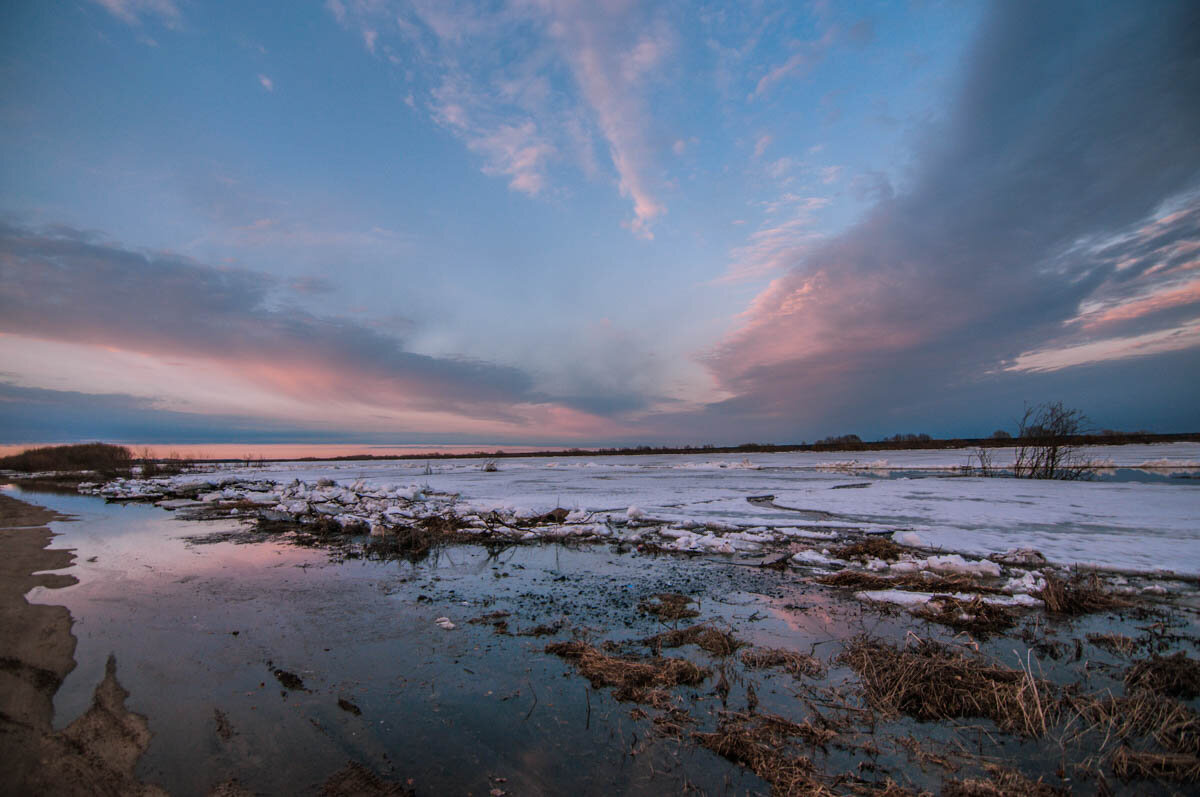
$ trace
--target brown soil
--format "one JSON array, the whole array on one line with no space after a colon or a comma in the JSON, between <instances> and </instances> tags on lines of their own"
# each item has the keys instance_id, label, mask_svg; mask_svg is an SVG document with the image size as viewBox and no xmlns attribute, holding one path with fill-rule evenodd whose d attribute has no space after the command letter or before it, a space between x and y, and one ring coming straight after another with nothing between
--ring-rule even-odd
<instances>
[{"instance_id":1,"label":"brown soil","mask_svg":"<svg viewBox=\"0 0 1200 797\"><path fill-rule=\"evenodd\" d=\"M146 719L125 709L124 700L128 695L116 680L116 658L108 659L105 677L96 688L91 708L62 731L53 731L53 697L66 675L74 668L75 639L71 633L71 617L66 607L29 604L23 595L34 587L60 588L77 582L72 576L39 572L69 567L74 558L70 551L46 549L55 535L43 525L62 516L0 494L0 746L5 752L5 766L0 768L0 792L8 794L100 795L162 795L161 788L136 781L132 770L151 741Z\"/></svg>"}]
</instances>

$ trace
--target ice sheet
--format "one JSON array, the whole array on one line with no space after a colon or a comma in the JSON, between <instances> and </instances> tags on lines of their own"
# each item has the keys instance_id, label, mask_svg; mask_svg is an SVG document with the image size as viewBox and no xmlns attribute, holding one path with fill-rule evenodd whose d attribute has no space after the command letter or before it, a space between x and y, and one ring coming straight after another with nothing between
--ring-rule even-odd
<instances>
[{"instance_id":1,"label":"ice sheet","mask_svg":"<svg viewBox=\"0 0 1200 797\"><path fill-rule=\"evenodd\" d=\"M870 452L862 459L870 465L848 474L830 467L849 468L845 452L754 455L748 458L715 459L711 455L501 459L495 472L483 470L484 460L459 460L290 463L178 477L178 481L204 481L226 476L259 480L265 493L296 478L312 483L325 477L345 486L360 480L366 487L408 495L419 489L460 494L463 506L478 510L504 509L526 517L559 507L595 513L594 520L663 520L694 530L680 546L713 550L722 542L709 533L768 528L799 537L805 528L823 535L845 528L874 532L913 532L926 547L976 556L1019 548L1039 549L1052 563L1086 563L1131 570L1169 570L1188 575L1200 574L1200 480L1057 482L959 476L957 470L969 454L964 450ZM1120 445L1087 450L1088 456L1119 469L1148 463L1172 463L1167 470L1185 471L1200 460L1200 444ZM880 458L903 475L881 471ZM997 463L1007 450L993 450Z\"/></svg>"}]
</instances>

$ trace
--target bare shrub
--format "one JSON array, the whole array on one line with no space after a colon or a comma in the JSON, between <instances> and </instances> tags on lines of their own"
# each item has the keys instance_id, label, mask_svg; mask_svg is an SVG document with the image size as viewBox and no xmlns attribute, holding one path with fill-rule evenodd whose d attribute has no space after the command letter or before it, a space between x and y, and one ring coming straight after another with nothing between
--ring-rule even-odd
<instances>
[{"instance_id":1,"label":"bare shrub","mask_svg":"<svg viewBox=\"0 0 1200 797\"><path fill-rule=\"evenodd\" d=\"M1077 440L1079 436L1085 434L1089 420L1080 410L1067 408L1059 401L1031 405L1027 404L1018 425L1019 437L1013 469L1014 475L1019 478L1067 480L1078 480L1089 475L1093 466L1082 454L1082 447Z\"/></svg>"}]
</instances>

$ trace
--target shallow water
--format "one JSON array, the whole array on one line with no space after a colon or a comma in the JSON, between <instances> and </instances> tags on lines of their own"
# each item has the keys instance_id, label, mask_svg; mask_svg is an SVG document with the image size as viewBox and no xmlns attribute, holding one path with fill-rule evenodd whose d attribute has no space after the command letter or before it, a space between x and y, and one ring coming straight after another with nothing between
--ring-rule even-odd
<instances>
[{"instance_id":1,"label":"shallow water","mask_svg":"<svg viewBox=\"0 0 1200 797\"><path fill-rule=\"evenodd\" d=\"M76 549L78 586L34 592L31 600L67 605L74 617L78 664L56 696L56 725L63 726L85 709L110 653L115 654L130 708L149 717L154 739L138 770L141 776L177 794L200 794L228 777L268 794L311 790L351 758L387 776L413 779L423 793L487 793L501 777L505 788L521 793L614 791L643 794L677 791L690 783L714 794L763 789L759 780L707 751L653 737L648 721L630 719L630 708L591 688L566 663L541 651L548 639L500 635L466 620L497 609L509 610L511 631L558 619L595 629L600 638L636 638L660 631L657 622L635 611L638 599L663 590L721 592L721 598L702 598L705 618L723 617L748 639L795 638L795 631L755 591L779 588L780 577L717 560L660 559L551 546L514 548L492 557L483 547L454 547L423 563L330 560L329 553L271 542L189 545L182 537L237 528L232 522L187 523L154 506L106 504L98 498L12 492L77 518L52 524L56 546ZM845 625L817 612L805 631L818 646L844 633ZM286 691L272 675L272 666L302 677L306 691ZM225 714L236 735L223 741L217 733L216 711ZM448 615L458 627L445 632L432 621ZM361 717L338 708L338 697L356 704Z\"/></svg>"},{"instance_id":2,"label":"shallow water","mask_svg":"<svg viewBox=\"0 0 1200 797\"><path fill-rule=\"evenodd\" d=\"M650 720L631 717L633 706L589 686L569 664L542 651L548 641L570 638L572 628L593 642L642 640L666 627L636 608L641 599L666 590L699 596L700 615L753 644L810 652L829 663L846 640L863 633L899 641L913 628L923 635L954 636L899 612L880 611L806 582L799 572L764 570L736 557L652 556L601 546L450 547L420 563L355 559L269 539L244 545L221 536L244 528L238 521L183 521L149 504L109 504L91 497L6 490L76 518L54 523L55 547L75 548L77 585L59 590L33 590L30 600L67 605L74 619L77 665L56 696L56 726L64 726L87 707L108 655L115 654L130 708L148 717L154 738L138 769L140 777L181 795L200 795L231 776L259 793L310 793L351 759L393 780L412 780L419 793L595 793L659 794L694 787L713 794L769 792L756 776L696 745L655 735ZM745 710L748 685L756 688L761 710L799 719L811 713L795 683L782 673L727 668L733 688L726 702L713 693L714 676L695 689L677 689L701 730L711 730L722 709ZM1032 665L1056 680L1088 679L1088 689L1118 688L1125 664L1090 650L1084 662L1034 653ZM969 722L966 729L900 719L881 724L878 731L962 744L992 744L988 723ZM938 790L943 774L922 770L886 743L868 764L901 773L910 786ZM992 753L1020 757L1027 772L1052 776L1059 762L1054 750L1010 739ZM1114 618L1099 617L1039 627L1038 639L1067 643L1087 631L1122 630ZM836 747L811 753L818 766L836 772L857 770L862 754ZM1030 662L1025 644L1000 636L982 648L1011 667ZM467 621L498 610L507 611L510 636ZM690 646L665 652L717 669L722 662ZM545 639L518 635L520 631L561 620L565 630ZM278 667L303 679L304 690L287 690L271 672ZM855 686L853 673L834 665L824 684ZM447 632L433 622L444 615L457 625ZM339 707L339 698L359 708L358 716ZM190 542L209 533L224 542ZM1182 630L1195 635L1194 615ZM219 734L219 718L233 733Z\"/></svg>"}]
</instances>

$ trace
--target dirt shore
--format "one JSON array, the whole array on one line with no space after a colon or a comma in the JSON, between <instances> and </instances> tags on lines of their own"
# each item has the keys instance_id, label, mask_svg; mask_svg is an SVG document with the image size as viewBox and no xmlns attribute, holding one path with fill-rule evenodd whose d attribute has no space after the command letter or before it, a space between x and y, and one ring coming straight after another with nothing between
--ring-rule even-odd
<instances>
[{"instance_id":1,"label":"dirt shore","mask_svg":"<svg viewBox=\"0 0 1200 797\"><path fill-rule=\"evenodd\" d=\"M91 708L62 731L53 731L53 698L64 678L75 666L71 615L65 607L29 603L24 596L32 587L61 588L76 583L74 576L43 572L68 568L75 558L70 551L48 549L54 535L45 524L62 517L53 512L0 494L0 748L4 753L5 766L0 769L0 794L89 795L162 795L162 789L136 781L132 770L151 739L146 719L125 709L126 693L116 679L116 659L110 656L104 679L97 685Z\"/></svg>"}]
</instances>

